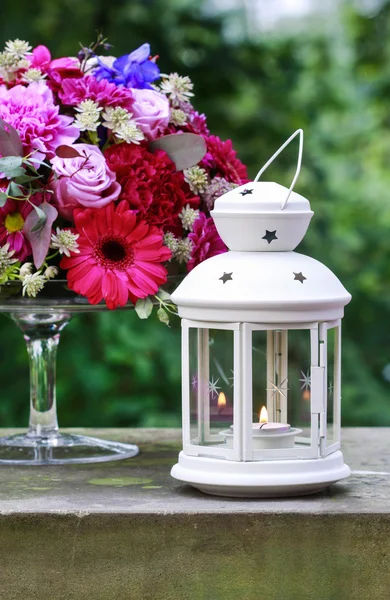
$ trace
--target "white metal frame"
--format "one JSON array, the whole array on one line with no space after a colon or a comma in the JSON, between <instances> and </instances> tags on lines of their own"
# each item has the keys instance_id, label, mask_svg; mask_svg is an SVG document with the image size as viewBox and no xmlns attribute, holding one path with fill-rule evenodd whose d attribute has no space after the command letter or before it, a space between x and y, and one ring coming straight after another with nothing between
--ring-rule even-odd
<instances>
[{"instance_id":1,"label":"white metal frame","mask_svg":"<svg viewBox=\"0 0 390 600\"><path fill-rule=\"evenodd\" d=\"M340 448L341 326L341 320L322 323L314 322L290 324L223 323L194 321L182 319L182 405L183 427L183 449L185 454L193 456L216 457L234 461L255 461L290 458L298 459L325 457ZM310 438L297 437L294 448L254 450L252 442L253 389L252 376L252 332L257 331L267 331L267 378L273 380L274 367L269 355L273 357L278 346L282 355L280 369L281 376L287 377L287 338L288 330L308 330L310 334L311 357L310 362L311 383L310 406L311 419ZM210 431L210 411L208 391L209 371L209 329L229 330L233 332L233 368L234 372L233 401L233 421L234 427L233 450L219 443L219 436ZM198 398L197 402L198 420L198 438L210 442L215 442L215 446L207 446L191 441L189 339L190 328L197 329L198 371ZM335 328L333 417L334 437L331 444L327 446L327 331ZM267 404L270 414L275 414L275 406L271 394L267 391ZM281 414L282 422L287 422L287 397L281 404ZM274 336L275 331L281 332L279 336Z\"/></svg>"},{"instance_id":2,"label":"white metal frame","mask_svg":"<svg viewBox=\"0 0 390 600\"><path fill-rule=\"evenodd\" d=\"M341 448L341 320L323 323L322 335L324 340L323 358L326 362L325 389L325 411L324 422L325 426L324 435L321 447L321 456L326 456ZM332 422L333 432L332 440L329 444L327 426L329 425L327 415L329 398L328 394L329 390L328 385L328 331L334 330L334 357L333 366L334 370L333 377L333 424Z\"/></svg>"},{"instance_id":3,"label":"white metal frame","mask_svg":"<svg viewBox=\"0 0 390 600\"><path fill-rule=\"evenodd\" d=\"M193 321L182 319L182 415L183 437L183 449L185 454L193 456L217 457L235 461L242 461L241 447L242 413L240 409L241 403L240 340L240 323L217 323ZM229 330L233 332L233 367L234 375L233 398L233 422L234 428L233 449L226 448L219 436L211 434L208 392L203 385L209 381L209 347L208 342L210 329ZM194 443L191 439L190 391L189 348L189 331L192 328L197 330L198 352L198 397L197 401L198 419L198 437L202 437L201 426L205 424L205 441L216 442L214 446L208 446Z\"/></svg>"}]
</instances>

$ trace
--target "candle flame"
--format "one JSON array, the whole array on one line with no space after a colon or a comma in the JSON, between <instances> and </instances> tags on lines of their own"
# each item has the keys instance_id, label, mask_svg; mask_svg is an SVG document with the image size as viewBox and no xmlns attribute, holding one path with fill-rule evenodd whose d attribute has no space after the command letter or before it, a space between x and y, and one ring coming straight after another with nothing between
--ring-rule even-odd
<instances>
[{"instance_id":1,"label":"candle flame","mask_svg":"<svg viewBox=\"0 0 390 600\"><path fill-rule=\"evenodd\" d=\"M224 408L227 404L227 402L225 394L222 392L221 391L218 397L217 404L218 408Z\"/></svg>"},{"instance_id":2,"label":"candle flame","mask_svg":"<svg viewBox=\"0 0 390 600\"><path fill-rule=\"evenodd\" d=\"M268 423L268 414L267 410L265 406L264 405L261 409L259 417L259 423Z\"/></svg>"}]
</instances>

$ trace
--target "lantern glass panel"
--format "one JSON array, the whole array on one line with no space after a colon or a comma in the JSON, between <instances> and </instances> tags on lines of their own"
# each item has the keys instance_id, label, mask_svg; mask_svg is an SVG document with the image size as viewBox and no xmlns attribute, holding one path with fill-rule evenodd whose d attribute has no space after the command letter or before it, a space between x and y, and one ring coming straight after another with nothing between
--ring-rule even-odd
<instances>
[{"instance_id":1,"label":"lantern glass panel","mask_svg":"<svg viewBox=\"0 0 390 600\"><path fill-rule=\"evenodd\" d=\"M326 388L327 400L327 429L326 446L328 447L339 441L339 435L338 416L339 412L340 392L339 384L340 380L340 366L338 361L339 353L338 343L339 335L339 327L328 329L327 336L327 384Z\"/></svg>"},{"instance_id":2,"label":"lantern glass panel","mask_svg":"<svg viewBox=\"0 0 390 600\"><path fill-rule=\"evenodd\" d=\"M252 331L252 377L253 391L252 396L253 400L252 421L255 423L259 421L260 412L262 407L267 405L267 331Z\"/></svg>"},{"instance_id":3,"label":"lantern glass panel","mask_svg":"<svg viewBox=\"0 0 390 600\"><path fill-rule=\"evenodd\" d=\"M201 446L218 446L225 445L225 438L220 435L221 430L227 430L233 424L234 344L234 332L230 330L216 329L190 328L189 337L190 375L189 379L190 411L190 444Z\"/></svg>"},{"instance_id":4,"label":"lantern glass panel","mask_svg":"<svg viewBox=\"0 0 390 600\"><path fill-rule=\"evenodd\" d=\"M287 381L281 386L282 390L287 396L287 417L285 422L289 423L294 427L302 429L302 433L296 441L298 442L309 443L311 438L311 363L310 330L288 330L288 352Z\"/></svg>"}]
</instances>

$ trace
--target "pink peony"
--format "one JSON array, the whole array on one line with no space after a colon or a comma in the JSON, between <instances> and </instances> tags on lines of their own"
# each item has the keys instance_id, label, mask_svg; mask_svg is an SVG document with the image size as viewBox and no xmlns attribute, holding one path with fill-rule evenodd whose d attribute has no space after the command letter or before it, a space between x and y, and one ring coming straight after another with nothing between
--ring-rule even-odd
<instances>
[{"instance_id":1,"label":"pink peony","mask_svg":"<svg viewBox=\"0 0 390 600\"><path fill-rule=\"evenodd\" d=\"M105 158L97 146L85 144L76 144L72 147L79 152L81 157L63 159L56 156L51 160L52 166L56 176L51 182L51 187L54 192L54 200L60 215L68 220L72 220L73 209L81 207L100 208L117 199L121 191L121 186L117 183L115 174L108 168Z\"/></svg>"},{"instance_id":2,"label":"pink peony","mask_svg":"<svg viewBox=\"0 0 390 600\"><path fill-rule=\"evenodd\" d=\"M15 251L14 257L21 261L25 260L32 253L31 246L23 230L25 221L27 217L33 209L30 203L8 199L4 206L0 210L0 247L8 243L11 250ZM39 194L35 194L32 198L34 204L39 205L43 199L43 195Z\"/></svg>"},{"instance_id":3,"label":"pink peony","mask_svg":"<svg viewBox=\"0 0 390 600\"><path fill-rule=\"evenodd\" d=\"M131 111L137 124L144 134L149 139L154 139L168 126L170 111L168 98L154 90L146 89L133 89L132 91L134 98L134 102Z\"/></svg>"},{"instance_id":4,"label":"pink peony","mask_svg":"<svg viewBox=\"0 0 390 600\"><path fill-rule=\"evenodd\" d=\"M199 216L193 225L193 231L188 236L192 243L191 259L187 264L187 270L190 271L201 262L216 255L228 251L226 246L219 236L212 218L207 218L204 213L200 213Z\"/></svg>"},{"instance_id":5,"label":"pink peony","mask_svg":"<svg viewBox=\"0 0 390 600\"><path fill-rule=\"evenodd\" d=\"M91 99L103 107L108 106L119 106L128 110L131 110L134 101L132 91L122 86L118 86L104 79L99 81L92 76L88 76L80 79L71 78L63 80L59 92L59 97L64 105L76 106L84 100Z\"/></svg>"},{"instance_id":6,"label":"pink peony","mask_svg":"<svg viewBox=\"0 0 390 600\"><path fill-rule=\"evenodd\" d=\"M44 82L35 82L26 87L18 85L9 90L4 86L0 86L0 117L17 130L21 138L25 153L28 154L34 151L34 157L41 160L45 158L54 156L55 149L61 144L72 144L80 135L79 129L72 125L73 119L68 116L59 115L59 107L54 105L53 94Z\"/></svg>"},{"instance_id":7,"label":"pink peony","mask_svg":"<svg viewBox=\"0 0 390 600\"><path fill-rule=\"evenodd\" d=\"M167 247L163 246L163 236L160 230L137 218L136 214L130 210L127 201L122 201L116 206L112 203L101 209L75 210L74 214L76 231L79 235L78 241L80 253L62 259L60 267L67 270L68 286L74 291L87 297L90 304L97 304L104 299L109 309L124 305L130 300L135 304L137 299L146 297L157 292L160 285L166 283L167 271L161 263L171 258L171 253Z\"/></svg>"}]
</instances>

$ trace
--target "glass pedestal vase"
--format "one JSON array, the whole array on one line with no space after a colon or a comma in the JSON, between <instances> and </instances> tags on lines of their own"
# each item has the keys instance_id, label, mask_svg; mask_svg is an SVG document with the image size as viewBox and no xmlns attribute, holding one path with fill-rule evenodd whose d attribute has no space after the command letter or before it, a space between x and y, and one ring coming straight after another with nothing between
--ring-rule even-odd
<instances>
[{"instance_id":1,"label":"glass pedestal vase","mask_svg":"<svg viewBox=\"0 0 390 600\"><path fill-rule=\"evenodd\" d=\"M74 313L97 311L106 309L104 305L91 306L85 298L77 296L66 289L66 282L57 281L46 284L45 296L35 299L21 297L19 283L3 285L0 289L0 312L7 313L15 322L23 334L26 341L30 367L30 410L29 427L27 433L9 436L0 438L0 464L38 465L57 464L76 464L102 462L129 458L138 454L139 450L136 445L109 441L80 435L63 434L59 431L56 406L56 355L61 332L68 323Z\"/></svg>"}]
</instances>

